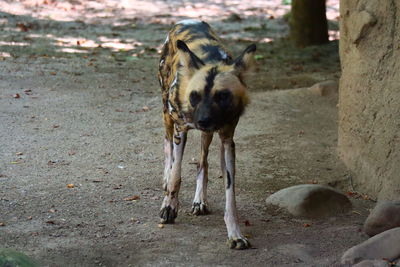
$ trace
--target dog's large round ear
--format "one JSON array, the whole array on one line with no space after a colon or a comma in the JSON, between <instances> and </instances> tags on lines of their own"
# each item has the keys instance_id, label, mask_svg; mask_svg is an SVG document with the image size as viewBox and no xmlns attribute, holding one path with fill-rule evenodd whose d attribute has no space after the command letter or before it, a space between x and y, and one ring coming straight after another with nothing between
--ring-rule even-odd
<instances>
[{"instance_id":1,"label":"dog's large round ear","mask_svg":"<svg viewBox=\"0 0 400 267\"><path fill-rule=\"evenodd\" d=\"M201 67L205 65L202 60L197 57L189 48L185 42L181 40L178 40L176 44L177 45L180 61L180 62L183 67L188 73L192 73L196 70L201 68Z\"/></svg>"},{"instance_id":2,"label":"dog's large round ear","mask_svg":"<svg viewBox=\"0 0 400 267\"><path fill-rule=\"evenodd\" d=\"M233 62L234 68L236 73L239 74L244 74L251 69L254 64L254 54L256 50L256 45L254 44L250 44L241 54L241 55L236 58Z\"/></svg>"}]
</instances>

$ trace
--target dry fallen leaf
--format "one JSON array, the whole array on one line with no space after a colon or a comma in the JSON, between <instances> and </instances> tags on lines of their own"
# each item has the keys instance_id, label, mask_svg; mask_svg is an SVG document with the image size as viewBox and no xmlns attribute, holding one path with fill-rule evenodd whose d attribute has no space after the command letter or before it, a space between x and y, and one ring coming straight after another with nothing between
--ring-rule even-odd
<instances>
[{"instance_id":1,"label":"dry fallen leaf","mask_svg":"<svg viewBox=\"0 0 400 267\"><path fill-rule=\"evenodd\" d=\"M133 196L125 198L124 199L125 201L129 201L138 200L140 199L140 196L138 195L133 195Z\"/></svg>"},{"instance_id":2,"label":"dry fallen leaf","mask_svg":"<svg viewBox=\"0 0 400 267\"><path fill-rule=\"evenodd\" d=\"M142 111L146 112L150 110L148 106L143 106Z\"/></svg>"},{"instance_id":3,"label":"dry fallen leaf","mask_svg":"<svg viewBox=\"0 0 400 267\"><path fill-rule=\"evenodd\" d=\"M345 193L348 195L346 196L357 198L359 197L359 194L357 192L349 191Z\"/></svg>"},{"instance_id":4,"label":"dry fallen leaf","mask_svg":"<svg viewBox=\"0 0 400 267\"><path fill-rule=\"evenodd\" d=\"M27 24L27 25L21 22L17 23L16 26L21 30L19 31L25 32L30 31L28 30L32 29L32 25Z\"/></svg>"},{"instance_id":5,"label":"dry fallen leaf","mask_svg":"<svg viewBox=\"0 0 400 267\"><path fill-rule=\"evenodd\" d=\"M304 223L303 226L304 227L310 227L312 225L308 223Z\"/></svg>"},{"instance_id":6,"label":"dry fallen leaf","mask_svg":"<svg viewBox=\"0 0 400 267\"><path fill-rule=\"evenodd\" d=\"M20 98L20 95L17 93L12 96L15 98Z\"/></svg>"},{"instance_id":7,"label":"dry fallen leaf","mask_svg":"<svg viewBox=\"0 0 400 267\"><path fill-rule=\"evenodd\" d=\"M20 156L24 154L21 152L16 152L16 155L19 156Z\"/></svg>"},{"instance_id":8,"label":"dry fallen leaf","mask_svg":"<svg viewBox=\"0 0 400 267\"><path fill-rule=\"evenodd\" d=\"M32 95L32 90L30 89L25 89L24 92L26 95Z\"/></svg>"},{"instance_id":9,"label":"dry fallen leaf","mask_svg":"<svg viewBox=\"0 0 400 267\"><path fill-rule=\"evenodd\" d=\"M67 188L74 188L75 186L75 185L71 183L72 184L67 184Z\"/></svg>"},{"instance_id":10,"label":"dry fallen leaf","mask_svg":"<svg viewBox=\"0 0 400 267\"><path fill-rule=\"evenodd\" d=\"M363 196L364 201L365 200L370 200L370 199L369 195L365 194Z\"/></svg>"},{"instance_id":11,"label":"dry fallen leaf","mask_svg":"<svg viewBox=\"0 0 400 267\"><path fill-rule=\"evenodd\" d=\"M295 71L303 71L303 66L301 65L294 65L293 67L292 65L292 70Z\"/></svg>"}]
</instances>

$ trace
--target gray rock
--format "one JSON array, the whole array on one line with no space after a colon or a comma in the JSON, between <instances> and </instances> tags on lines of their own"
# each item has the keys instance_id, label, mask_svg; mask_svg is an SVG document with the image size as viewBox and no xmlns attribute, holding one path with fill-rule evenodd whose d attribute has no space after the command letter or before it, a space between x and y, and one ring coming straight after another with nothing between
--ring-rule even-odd
<instances>
[{"instance_id":1,"label":"gray rock","mask_svg":"<svg viewBox=\"0 0 400 267\"><path fill-rule=\"evenodd\" d=\"M347 197L343 194L330 187L312 184L304 184L283 189L273 194L266 199L267 204L278 206L285 209L290 213L295 216L312 218L316 218L335 215L346 212L351 208L351 203Z\"/></svg>"},{"instance_id":2,"label":"gray rock","mask_svg":"<svg viewBox=\"0 0 400 267\"><path fill-rule=\"evenodd\" d=\"M351 248L345 252L341 259L342 264L354 264L364 260L384 259L393 260L400 257L400 227L398 227L381 233L370 238L362 243Z\"/></svg>"},{"instance_id":3,"label":"gray rock","mask_svg":"<svg viewBox=\"0 0 400 267\"><path fill-rule=\"evenodd\" d=\"M388 267L389 265L390 264L386 261L382 260L365 260L357 264L353 265L353 267Z\"/></svg>"},{"instance_id":4,"label":"gray rock","mask_svg":"<svg viewBox=\"0 0 400 267\"><path fill-rule=\"evenodd\" d=\"M364 225L364 230L367 235L372 236L396 227L400 227L400 201L382 201L377 204L368 217Z\"/></svg>"},{"instance_id":5,"label":"gray rock","mask_svg":"<svg viewBox=\"0 0 400 267\"><path fill-rule=\"evenodd\" d=\"M0 248L0 266L15 267L38 267L39 265L38 263L26 255L20 252L15 251L15 250L4 248Z\"/></svg>"},{"instance_id":6,"label":"gray rock","mask_svg":"<svg viewBox=\"0 0 400 267\"><path fill-rule=\"evenodd\" d=\"M330 96L338 93L338 84L336 81L330 80L328 80L326 81L314 84L313 86L309 88L309 91L320 96Z\"/></svg>"}]
</instances>

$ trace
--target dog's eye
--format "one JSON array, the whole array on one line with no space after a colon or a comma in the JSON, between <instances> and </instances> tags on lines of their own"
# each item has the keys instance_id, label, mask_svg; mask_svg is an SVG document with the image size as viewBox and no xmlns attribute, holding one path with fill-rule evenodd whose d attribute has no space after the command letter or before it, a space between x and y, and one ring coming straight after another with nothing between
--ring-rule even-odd
<instances>
[{"instance_id":1,"label":"dog's eye","mask_svg":"<svg viewBox=\"0 0 400 267\"><path fill-rule=\"evenodd\" d=\"M232 93L227 89L223 90L222 90L215 93L214 98L214 99L218 104L223 105L229 105L229 104L231 101L232 97Z\"/></svg>"},{"instance_id":2,"label":"dog's eye","mask_svg":"<svg viewBox=\"0 0 400 267\"><path fill-rule=\"evenodd\" d=\"M190 94L189 101L190 99L190 103L194 108L201 100L201 95L196 91L192 91Z\"/></svg>"}]
</instances>

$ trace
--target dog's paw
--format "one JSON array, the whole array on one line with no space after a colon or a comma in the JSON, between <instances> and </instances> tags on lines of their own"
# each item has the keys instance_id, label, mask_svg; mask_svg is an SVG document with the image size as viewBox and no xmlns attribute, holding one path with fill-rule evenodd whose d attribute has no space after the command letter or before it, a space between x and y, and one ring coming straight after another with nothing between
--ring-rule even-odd
<instances>
[{"instance_id":1,"label":"dog's paw","mask_svg":"<svg viewBox=\"0 0 400 267\"><path fill-rule=\"evenodd\" d=\"M167 195L164 199L159 213L160 217L161 218L160 223L166 224L170 224L174 223L174 221L178 214L179 201L178 201L177 197L173 198Z\"/></svg>"},{"instance_id":2,"label":"dog's paw","mask_svg":"<svg viewBox=\"0 0 400 267\"><path fill-rule=\"evenodd\" d=\"M227 240L227 244L230 249L234 249L241 250L251 248L251 245L249 241L245 238L231 238Z\"/></svg>"},{"instance_id":3,"label":"dog's paw","mask_svg":"<svg viewBox=\"0 0 400 267\"><path fill-rule=\"evenodd\" d=\"M171 207L172 206L167 206L162 208L161 207L160 214L160 219L161 217L160 223L165 224L170 224L174 223L175 218L177 217L178 211L178 210Z\"/></svg>"},{"instance_id":4,"label":"dog's paw","mask_svg":"<svg viewBox=\"0 0 400 267\"><path fill-rule=\"evenodd\" d=\"M203 202L194 202L192 205L192 214L195 215L205 215L210 213L210 209L209 211L207 204Z\"/></svg>"}]
</instances>

